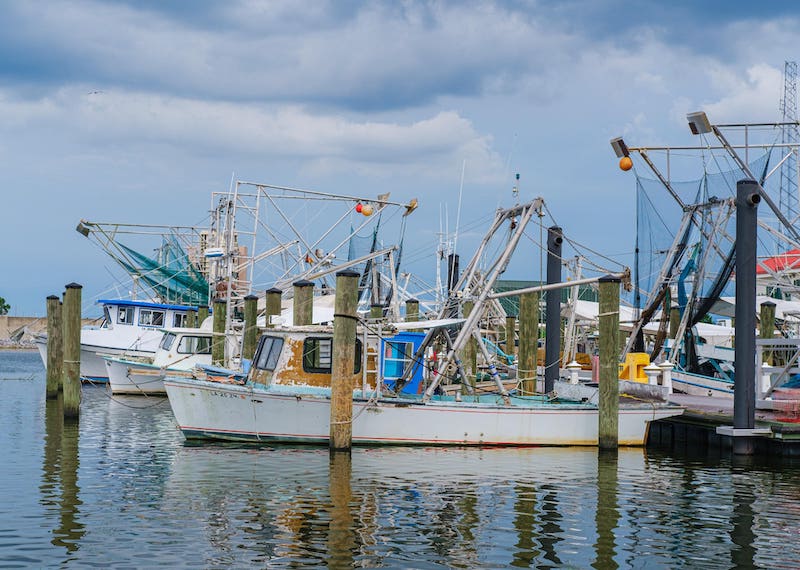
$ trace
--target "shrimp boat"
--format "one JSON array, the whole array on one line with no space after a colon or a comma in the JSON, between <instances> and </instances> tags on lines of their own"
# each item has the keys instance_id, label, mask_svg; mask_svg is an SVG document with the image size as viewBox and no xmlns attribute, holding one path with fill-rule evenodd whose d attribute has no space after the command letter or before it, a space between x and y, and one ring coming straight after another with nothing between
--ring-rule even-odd
<instances>
[{"instance_id":1,"label":"shrimp boat","mask_svg":"<svg viewBox=\"0 0 800 570\"><path fill-rule=\"evenodd\" d=\"M103 356L112 394L145 395L166 395L163 380L168 374L172 376L191 376L193 368L198 365L211 365L212 332L206 329L194 328L172 328L163 330L163 336L153 358L143 358Z\"/></svg>"},{"instance_id":2,"label":"shrimp boat","mask_svg":"<svg viewBox=\"0 0 800 570\"><path fill-rule=\"evenodd\" d=\"M81 376L84 380L104 383L108 381L108 373L102 355L137 357L153 357L162 339L162 330L164 326L181 327L189 313L198 311L195 306L175 305L132 300L98 300L103 307L104 319L100 327L82 329L80 341L81 351ZM35 341L44 365L47 366L47 334L41 334L36 337Z\"/></svg>"},{"instance_id":3,"label":"shrimp boat","mask_svg":"<svg viewBox=\"0 0 800 570\"><path fill-rule=\"evenodd\" d=\"M357 342L353 374L353 444L407 444L477 446L550 445L598 445L598 407L590 403L552 400L545 396L520 396L515 394L435 395L429 397L409 391L391 392L382 376L389 364L397 369L397 362L388 362L383 356L398 348L391 338L377 340L384 346L377 351L371 340ZM328 327L294 327L270 330L261 337L246 382L166 376L164 384L177 424L187 439L238 441L243 442L328 443L330 430L332 329ZM671 404L648 403L621 403L619 414L619 444L638 446L645 444L649 422L683 413L681 408ZM412 378L424 368L411 357L413 346L403 349Z\"/></svg>"}]
</instances>

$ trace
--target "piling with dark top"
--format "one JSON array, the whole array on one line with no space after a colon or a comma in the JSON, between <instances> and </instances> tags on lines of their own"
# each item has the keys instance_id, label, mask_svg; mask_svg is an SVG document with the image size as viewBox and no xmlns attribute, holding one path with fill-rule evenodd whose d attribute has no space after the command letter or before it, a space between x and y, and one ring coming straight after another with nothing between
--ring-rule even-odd
<instances>
[{"instance_id":1,"label":"piling with dark top","mask_svg":"<svg viewBox=\"0 0 800 570\"><path fill-rule=\"evenodd\" d=\"M555 383L559 377L559 372L561 341L561 290L551 290L546 293L545 346L545 369L544 373L545 379L544 390L546 394L554 390ZM548 250L546 274L547 284L556 284L561 282L561 261L563 237L561 228L557 226L551 226L548 230L547 246Z\"/></svg>"},{"instance_id":2,"label":"piling with dark top","mask_svg":"<svg viewBox=\"0 0 800 570\"><path fill-rule=\"evenodd\" d=\"M757 226L757 206L761 199L757 182L753 180L739 180L737 184L736 211L736 242L735 273L736 277L735 306L735 314L737 329L734 341L736 381L734 385L734 429L753 429L755 425L755 364L756 262ZM734 437L733 450L734 454L751 454L754 447L750 437Z\"/></svg>"},{"instance_id":3,"label":"piling with dark top","mask_svg":"<svg viewBox=\"0 0 800 570\"><path fill-rule=\"evenodd\" d=\"M774 337L776 304L771 301L766 301L760 304L760 318L759 335L761 339L771 339ZM773 363L773 356L771 350L764 350L764 362L771 366Z\"/></svg>"},{"instance_id":4,"label":"piling with dark top","mask_svg":"<svg viewBox=\"0 0 800 570\"><path fill-rule=\"evenodd\" d=\"M419 321L419 301L416 299L408 299L405 304L406 310L406 316L405 318L406 322L415 322Z\"/></svg>"},{"instance_id":5,"label":"piling with dark top","mask_svg":"<svg viewBox=\"0 0 800 570\"><path fill-rule=\"evenodd\" d=\"M474 393L476 383L477 363L477 352L478 350L476 338L470 337L464 346L462 360L462 364L466 377L461 380L466 384L462 388L462 393ZM474 307L474 301L465 301L462 306L463 317L468 319Z\"/></svg>"},{"instance_id":6,"label":"piling with dark top","mask_svg":"<svg viewBox=\"0 0 800 570\"><path fill-rule=\"evenodd\" d=\"M209 308L206 304L202 306L198 307L197 318L197 328L201 327L204 321L208 318L209 314Z\"/></svg>"},{"instance_id":7,"label":"piling with dark top","mask_svg":"<svg viewBox=\"0 0 800 570\"><path fill-rule=\"evenodd\" d=\"M66 285L62 310L63 326L63 378L64 418L79 418L81 394L80 363L81 308L82 286L76 283Z\"/></svg>"},{"instance_id":8,"label":"piling with dark top","mask_svg":"<svg viewBox=\"0 0 800 570\"><path fill-rule=\"evenodd\" d=\"M330 441L330 451L349 451L352 443L352 405L358 297L358 285L359 273L352 271L341 271L336 274L336 288L333 334L331 378Z\"/></svg>"},{"instance_id":9,"label":"piling with dark top","mask_svg":"<svg viewBox=\"0 0 800 570\"><path fill-rule=\"evenodd\" d=\"M538 292L520 294L519 333L519 355L517 367L517 376L521 383L521 388L524 395L530 395L536 392L538 344L539 298Z\"/></svg>"},{"instance_id":10,"label":"piling with dark top","mask_svg":"<svg viewBox=\"0 0 800 570\"><path fill-rule=\"evenodd\" d=\"M266 324L267 328L274 328L276 325L272 323L272 316L280 317L281 313L281 297L282 293L281 289L275 288L271 288L266 291L266 303L265 301Z\"/></svg>"},{"instance_id":11,"label":"piling with dark top","mask_svg":"<svg viewBox=\"0 0 800 570\"><path fill-rule=\"evenodd\" d=\"M258 297L255 295L247 295L244 299L244 331L242 345L242 352L241 356L243 359L252 360L256 348L257 332L257 326L256 322L257 316L257 307Z\"/></svg>"},{"instance_id":12,"label":"piling with dark top","mask_svg":"<svg viewBox=\"0 0 800 570\"><path fill-rule=\"evenodd\" d=\"M300 326L311 325L313 321L313 282L306 280L301 280L293 283L294 290L293 311L293 326Z\"/></svg>"},{"instance_id":13,"label":"piling with dark top","mask_svg":"<svg viewBox=\"0 0 800 570\"><path fill-rule=\"evenodd\" d=\"M616 449L618 445L619 401L619 321L620 277L607 275L599 279L599 385L598 444L601 449Z\"/></svg>"},{"instance_id":14,"label":"piling with dark top","mask_svg":"<svg viewBox=\"0 0 800 570\"><path fill-rule=\"evenodd\" d=\"M225 366L225 328L227 308L227 303L225 299L215 299L213 305L213 320L212 353L212 363L217 366Z\"/></svg>"},{"instance_id":15,"label":"piling with dark top","mask_svg":"<svg viewBox=\"0 0 800 570\"><path fill-rule=\"evenodd\" d=\"M46 399L53 399L58 397L58 393L62 390L63 374L63 356L62 305L59 296L52 295L47 297L46 305L47 309L47 360L46 383Z\"/></svg>"}]
</instances>

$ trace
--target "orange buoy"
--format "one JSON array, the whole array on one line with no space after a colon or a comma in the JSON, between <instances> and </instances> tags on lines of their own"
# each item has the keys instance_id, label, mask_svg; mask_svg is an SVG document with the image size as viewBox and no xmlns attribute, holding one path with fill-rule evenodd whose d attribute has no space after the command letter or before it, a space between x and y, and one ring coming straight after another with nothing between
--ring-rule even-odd
<instances>
[{"instance_id":1,"label":"orange buoy","mask_svg":"<svg viewBox=\"0 0 800 570\"><path fill-rule=\"evenodd\" d=\"M365 204L362 208L361 212L364 216L368 216L372 215L373 211L373 207L369 204Z\"/></svg>"},{"instance_id":2,"label":"orange buoy","mask_svg":"<svg viewBox=\"0 0 800 570\"><path fill-rule=\"evenodd\" d=\"M624 156L620 159L619 164L619 166L621 170L626 171L630 170L632 168L633 164L632 159L628 156Z\"/></svg>"}]
</instances>

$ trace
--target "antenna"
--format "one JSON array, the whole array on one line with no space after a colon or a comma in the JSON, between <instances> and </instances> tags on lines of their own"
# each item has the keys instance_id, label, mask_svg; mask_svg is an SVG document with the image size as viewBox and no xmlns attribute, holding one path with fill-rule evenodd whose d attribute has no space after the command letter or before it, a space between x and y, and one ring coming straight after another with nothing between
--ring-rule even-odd
<instances>
[{"instance_id":1,"label":"antenna","mask_svg":"<svg viewBox=\"0 0 800 570\"><path fill-rule=\"evenodd\" d=\"M457 253L456 245L457 245L459 227L460 223L461 206L462 202L463 188L465 172L466 160L464 159L462 163L462 169L460 185L458 203L456 224L454 237L453 244L453 254Z\"/></svg>"}]
</instances>

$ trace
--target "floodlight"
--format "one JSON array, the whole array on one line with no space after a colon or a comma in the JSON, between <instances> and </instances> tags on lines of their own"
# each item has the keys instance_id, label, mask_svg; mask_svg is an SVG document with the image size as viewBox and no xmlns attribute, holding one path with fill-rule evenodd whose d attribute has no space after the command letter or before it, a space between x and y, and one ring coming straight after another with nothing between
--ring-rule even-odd
<instances>
[{"instance_id":1,"label":"floodlight","mask_svg":"<svg viewBox=\"0 0 800 570\"><path fill-rule=\"evenodd\" d=\"M85 225L83 220L81 220L77 226L76 231L80 233L86 237L88 237L89 233L90 233L90 229Z\"/></svg>"},{"instance_id":2,"label":"floodlight","mask_svg":"<svg viewBox=\"0 0 800 570\"><path fill-rule=\"evenodd\" d=\"M709 133L712 132L712 127L705 113L701 111L687 114L687 120L691 131L693 135Z\"/></svg>"},{"instance_id":3,"label":"floodlight","mask_svg":"<svg viewBox=\"0 0 800 570\"><path fill-rule=\"evenodd\" d=\"M621 158L624 157L628 157L630 154L629 150L622 137L618 137L611 140L610 143L617 157Z\"/></svg>"}]
</instances>

